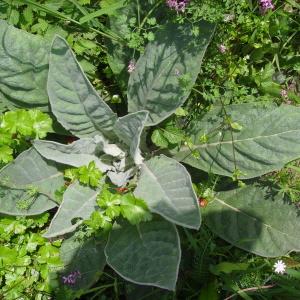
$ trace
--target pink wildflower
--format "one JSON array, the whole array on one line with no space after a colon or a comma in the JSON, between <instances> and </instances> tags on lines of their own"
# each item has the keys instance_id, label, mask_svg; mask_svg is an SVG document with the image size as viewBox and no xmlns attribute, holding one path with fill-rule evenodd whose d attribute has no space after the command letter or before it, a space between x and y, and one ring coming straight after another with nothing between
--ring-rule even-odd
<instances>
[{"instance_id":1,"label":"pink wildflower","mask_svg":"<svg viewBox=\"0 0 300 300\"><path fill-rule=\"evenodd\" d=\"M273 10L275 7L273 3L272 4L272 0L259 0L260 8L261 13L264 14L269 10Z\"/></svg>"},{"instance_id":2,"label":"pink wildflower","mask_svg":"<svg viewBox=\"0 0 300 300\"><path fill-rule=\"evenodd\" d=\"M136 66L135 60L130 60L130 61L127 68L128 73L131 73L135 70Z\"/></svg>"},{"instance_id":3,"label":"pink wildflower","mask_svg":"<svg viewBox=\"0 0 300 300\"><path fill-rule=\"evenodd\" d=\"M169 8L175 10L177 12L184 12L186 7L188 4L189 0L166 0L166 3Z\"/></svg>"},{"instance_id":4,"label":"pink wildflower","mask_svg":"<svg viewBox=\"0 0 300 300\"><path fill-rule=\"evenodd\" d=\"M225 53L227 51L227 47L223 44L222 44L218 46L218 48L221 53Z\"/></svg>"}]
</instances>

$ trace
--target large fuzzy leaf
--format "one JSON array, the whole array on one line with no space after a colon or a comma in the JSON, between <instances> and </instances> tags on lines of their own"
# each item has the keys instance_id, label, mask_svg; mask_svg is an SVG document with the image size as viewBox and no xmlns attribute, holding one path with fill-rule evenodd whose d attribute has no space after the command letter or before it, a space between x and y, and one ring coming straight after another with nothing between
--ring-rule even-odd
<instances>
[{"instance_id":1,"label":"large fuzzy leaf","mask_svg":"<svg viewBox=\"0 0 300 300\"><path fill-rule=\"evenodd\" d=\"M74 231L78 225L80 225L82 221L88 219L96 207L96 198L99 192L99 189L93 189L88 186L84 186L76 182L71 184L65 192L63 198L63 200L57 212L53 218L47 231L44 235L46 238L50 238L65 234Z\"/></svg>"},{"instance_id":2,"label":"large fuzzy leaf","mask_svg":"<svg viewBox=\"0 0 300 300\"><path fill-rule=\"evenodd\" d=\"M47 161L33 148L32 148L20 154L13 162L9 164L0 171L0 212L3 213L13 215L34 215L39 214L56 206L55 199L55 191L64 185L63 174L56 163ZM29 200L27 202L31 204L28 209L22 209L18 208L25 199ZM38 192L31 198L30 193L34 188Z\"/></svg>"},{"instance_id":3,"label":"large fuzzy leaf","mask_svg":"<svg viewBox=\"0 0 300 300\"><path fill-rule=\"evenodd\" d=\"M118 119L114 127L114 129L117 135L123 142L129 146L129 151L133 159L136 164L140 164L144 161L140 153L139 144L140 146L140 138L146 122L147 121L148 113L147 111L139 111L141 112L132 113Z\"/></svg>"},{"instance_id":4,"label":"large fuzzy leaf","mask_svg":"<svg viewBox=\"0 0 300 300\"><path fill-rule=\"evenodd\" d=\"M66 277L71 273L76 272L80 272L80 276L77 277L76 283L73 287L73 290L77 291L89 288L92 284L96 282L100 275L106 263L106 258L104 254L104 249L106 242L105 238L92 236L91 238L85 238L80 240L73 235L69 238L63 241L62 245L60 249L60 256L64 264L64 269L60 271L61 277L65 276Z\"/></svg>"},{"instance_id":5,"label":"large fuzzy leaf","mask_svg":"<svg viewBox=\"0 0 300 300\"><path fill-rule=\"evenodd\" d=\"M156 218L150 222L145 222L141 223L137 226L133 226L125 222L120 225L115 226L110 234L109 240L105 249L105 254L107 258L107 263L120 275L127 280L138 284L147 285L151 285L171 290L175 289L181 255L180 242L176 227L172 224L160 218Z\"/></svg>"},{"instance_id":6,"label":"large fuzzy leaf","mask_svg":"<svg viewBox=\"0 0 300 300\"><path fill-rule=\"evenodd\" d=\"M238 105L226 106L227 115L235 122L242 126L241 130L231 130L224 122L222 109L217 107L207 114L202 121L195 121L188 133L195 145L192 149L198 153L194 156L190 148L183 146L175 156L176 159L195 167L205 171L227 176L232 176L235 168L243 172L239 177L243 179L256 177L272 171L280 169L288 162L300 157L300 108L287 105L266 107L249 104L242 104ZM208 143L201 143L200 139L203 134L208 136Z\"/></svg>"},{"instance_id":7,"label":"large fuzzy leaf","mask_svg":"<svg viewBox=\"0 0 300 300\"><path fill-rule=\"evenodd\" d=\"M191 179L189 174L185 168L181 164L174 160L163 155L153 158L147 161L142 165L141 174L137 184L137 188L134 192L135 196L145 200L150 210L161 215L170 221L185 227L199 229L201 220L197 198L192 187Z\"/></svg>"},{"instance_id":8,"label":"large fuzzy leaf","mask_svg":"<svg viewBox=\"0 0 300 300\"><path fill-rule=\"evenodd\" d=\"M50 141L42 141L38 140L34 142L34 146L37 151L44 157L50 160L53 160L57 162L76 167L79 167L84 165L88 165L90 161L95 161L96 166L103 172L105 172L113 168L112 166L102 161L99 157L100 152L99 145L94 139L90 138L86 138L73 142L72 144L66 145Z\"/></svg>"},{"instance_id":9,"label":"large fuzzy leaf","mask_svg":"<svg viewBox=\"0 0 300 300\"><path fill-rule=\"evenodd\" d=\"M48 98L46 90L47 77L48 73L48 56L50 45L48 42L40 37L15 28L4 21L0 19L0 95L1 101L4 101L8 107L12 106L32 108L37 108L48 111Z\"/></svg>"},{"instance_id":10,"label":"large fuzzy leaf","mask_svg":"<svg viewBox=\"0 0 300 300\"><path fill-rule=\"evenodd\" d=\"M67 43L63 38L56 36L53 41L50 56L48 82L47 88L52 110L60 123L68 130L78 137L91 137L102 134L108 136L112 136L112 128L116 120L116 115L103 100L96 91L88 80Z\"/></svg>"},{"instance_id":11,"label":"large fuzzy leaf","mask_svg":"<svg viewBox=\"0 0 300 300\"><path fill-rule=\"evenodd\" d=\"M201 63L207 47L214 31L214 26L205 22L199 23L200 33L196 38L192 33L192 29L191 25L187 23L183 25L168 24L162 31L158 33L155 40L147 45L144 55L140 57L136 65L136 69L132 72L129 79L128 92L128 103L130 112L145 110L149 110L149 117L147 121L147 125L156 125L174 112L176 108L183 104L189 95L192 87L200 71ZM184 87L180 82L184 77L188 82Z\"/></svg>"},{"instance_id":12,"label":"large fuzzy leaf","mask_svg":"<svg viewBox=\"0 0 300 300\"><path fill-rule=\"evenodd\" d=\"M271 189L264 188L257 186L246 186L248 187L218 193L213 201L209 202L208 206L203 210L205 221L212 231L230 243L236 246L256 254L267 257L271 257L282 256L293 250L300 251L300 218L296 208L292 205L285 203L282 196L274 194Z\"/></svg>"}]
</instances>

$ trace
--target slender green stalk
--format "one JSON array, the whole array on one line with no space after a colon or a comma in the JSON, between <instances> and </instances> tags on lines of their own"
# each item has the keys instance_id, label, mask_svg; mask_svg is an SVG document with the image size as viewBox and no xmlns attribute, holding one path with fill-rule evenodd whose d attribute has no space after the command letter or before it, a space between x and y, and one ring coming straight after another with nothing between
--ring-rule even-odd
<instances>
[{"instance_id":1,"label":"slender green stalk","mask_svg":"<svg viewBox=\"0 0 300 300\"><path fill-rule=\"evenodd\" d=\"M60 12L54 11L46 7L31 0L22 0L23 3L29 5L33 6L39 9L40 10L45 12L52 16L63 20L68 21L79 26L82 26L82 24L76 20L73 19ZM92 27L89 27L89 30L94 32L98 34L108 38L117 42L124 45L126 43L121 38L117 36L112 33L108 33L104 32Z\"/></svg>"}]
</instances>

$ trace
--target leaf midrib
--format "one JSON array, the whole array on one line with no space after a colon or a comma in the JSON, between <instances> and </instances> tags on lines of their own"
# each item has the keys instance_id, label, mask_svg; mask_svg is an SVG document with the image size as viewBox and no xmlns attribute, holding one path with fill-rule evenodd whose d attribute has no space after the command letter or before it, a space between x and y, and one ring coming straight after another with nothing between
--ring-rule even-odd
<instances>
[{"instance_id":1,"label":"leaf midrib","mask_svg":"<svg viewBox=\"0 0 300 300\"><path fill-rule=\"evenodd\" d=\"M284 232L283 232L276 228L270 225L263 222L257 218L253 216L248 214L245 212L231 205L216 197L214 199L211 203L215 202L214 201L218 201L220 204L228 207L234 211L242 214L255 221L260 223L267 228L271 228L271 229L289 237L290 238L294 239L298 239L298 237L295 237L288 234Z\"/></svg>"},{"instance_id":2,"label":"leaf midrib","mask_svg":"<svg viewBox=\"0 0 300 300\"><path fill-rule=\"evenodd\" d=\"M194 150L197 149L212 147L215 147L224 144L232 144L242 142L250 141L254 141L257 139L261 139L268 138L276 136L281 136L279 135L295 132L300 132L300 129L294 129L296 130L291 130L273 134L269 135L265 135L252 137L243 139L239 139L233 140L216 142L212 143L208 143L199 145L195 145L193 148ZM190 148L186 146L185 146L180 149L184 151L186 150L190 150Z\"/></svg>"}]
</instances>

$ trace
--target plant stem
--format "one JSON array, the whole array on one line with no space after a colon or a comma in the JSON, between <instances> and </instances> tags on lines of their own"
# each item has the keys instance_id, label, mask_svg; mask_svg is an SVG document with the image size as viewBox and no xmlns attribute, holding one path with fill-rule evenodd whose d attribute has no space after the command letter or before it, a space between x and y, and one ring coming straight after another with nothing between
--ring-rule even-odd
<instances>
[{"instance_id":1,"label":"plant stem","mask_svg":"<svg viewBox=\"0 0 300 300\"><path fill-rule=\"evenodd\" d=\"M263 289L268 289L272 288L276 286L276 284L272 284L263 286L247 288L241 290L234 294L224 299L224 300L228 300L233 298L242 292L248 292L257 291Z\"/></svg>"},{"instance_id":2,"label":"plant stem","mask_svg":"<svg viewBox=\"0 0 300 300\"><path fill-rule=\"evenodd\" d=\"M81 26L83 25L79 22L59 12L51 10L44 6L34 2L31 0L22 0L23 3L33 6L51 15L54 17L68 21L79 26ZM94 32L98 34L108 38L123 45L127 44L121 38L117 36L114 36L112 33L110 34L92 27L89 27L89 30Z\"/></svg>"}]
</instances>

